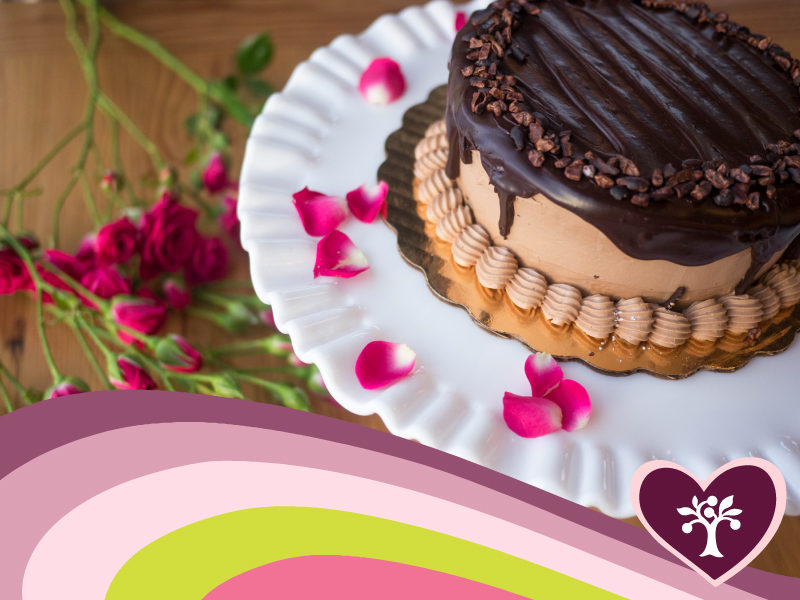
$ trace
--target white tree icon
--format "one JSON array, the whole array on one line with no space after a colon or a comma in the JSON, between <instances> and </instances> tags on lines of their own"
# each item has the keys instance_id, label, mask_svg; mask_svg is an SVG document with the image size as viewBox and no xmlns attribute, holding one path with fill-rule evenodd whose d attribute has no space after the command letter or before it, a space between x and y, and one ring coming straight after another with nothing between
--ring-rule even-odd
<instances>
[{"instance_id":1,"label":"white tree icon","mask_svg":"<svg viewBox=\"0 0 800 600\"><path fill-rule=\"evenodd\" d=\"M695 520L682 524L682 531L686 534L691 532L694 524L702 524L705 528L707 535L707 541L706 546L700 557L708 556L723 557L718 548L716 536L718 525L724 521L729 521L731 529L735 531L740 529L741 525L740 520L732 518L738 516L743 512L739 509L732 508L734 496L732 495L725 498L719 503L718 511L713 510L718 501L717 497L712 495L703 502L699 502L697 496L693 496L692 503L694 508L686 507L678 508L678 513L683 516L695 516Z\"/></svg>"}]
</instances>

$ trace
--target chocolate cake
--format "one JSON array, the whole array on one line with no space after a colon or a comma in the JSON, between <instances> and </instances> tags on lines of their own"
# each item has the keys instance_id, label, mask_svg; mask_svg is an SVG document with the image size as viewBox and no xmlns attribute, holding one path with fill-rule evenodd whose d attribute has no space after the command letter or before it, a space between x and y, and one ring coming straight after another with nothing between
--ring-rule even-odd
<instances>
[{"instance_id":1,"label":"chocolate cake","mask_svg":"<svg viewBox=\"0 0 800 600\"><path fill-rule=\"evenodd\" d=\"M451 57L445 123L433 126L417 150L418 199L427 205L438 237L452 243L455 262L472 269L483 287L504 291L520 308L541 309L555 325L575 324L600 339L620 329L634 344L653 338L673 348L692 336L714 340L732 328L741 333L800 301L800 275L794 265L800 219L800 63L767 37L753 33L700 3L641 0L500 0L473 14L456 38Z\"/></svg>"}]
</instances>

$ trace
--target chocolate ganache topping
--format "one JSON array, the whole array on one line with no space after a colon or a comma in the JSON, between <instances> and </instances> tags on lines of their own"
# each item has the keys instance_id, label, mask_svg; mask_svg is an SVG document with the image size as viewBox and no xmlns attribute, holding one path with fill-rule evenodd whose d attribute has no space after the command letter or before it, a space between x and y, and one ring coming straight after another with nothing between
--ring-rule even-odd
<instances>
[{"instance_id":1,"label":"chocolate ganache topping","mask_svg":"<svg viewBox=\"0 0 800 600\"><path fill-rule=\"evenodd\" d=\"M451 59L446 120L451 149L446 174L457 178L461 161L470 164L473 150L479 150L483 166L501 201L500 232L507 236L514 219L514 198L542 194L602 230L624 253L639 259L662 259L688 266L704 265L750 248L754 263L738 288L745 289L765 263L800 234L800 63L766 37L754 34L701 3L638 0L501 0L474 14L457 36Z\"/></svg>"}]
</instances>

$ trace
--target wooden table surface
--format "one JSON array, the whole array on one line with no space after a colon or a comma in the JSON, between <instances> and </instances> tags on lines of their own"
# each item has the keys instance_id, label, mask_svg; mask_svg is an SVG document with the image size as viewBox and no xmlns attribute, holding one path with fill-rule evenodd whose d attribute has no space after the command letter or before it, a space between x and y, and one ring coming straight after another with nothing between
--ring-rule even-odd
<instances>
[{"instance_id":1,"label":"wooden table surface","mask_svg":"<svg viewBox=\"0 0 800 600\"><path fill-rule=\"evenodd\" d=\"M319 0L144 0L107 3L119 18L154 37L203 77L221 77L232 71L232 55L243 37L264 30L272 33L276 48L275 60L266 73L278 89L286 82L294 66L341 33L358 33L383 13L396 11L415 2L407 0L348 0L342 3ZM64 18L57 2L30 4L0 2L0 190L13 186L80 118L86 93L81 71L64 36ZM182 123L196 108L195 93L142 51L107 35L101 45L99 65L100 85L160 147L166 159L179 164L189 147ZM42 388L49 385L48 372L42 359L31 302L20 295L0 299L0 359L27 385ZM796 0L710 0L713 8L728 11L735 20L747 24L754 31L767 34L798 57L800 53L800 3ZM45 238L51 228L53 204L78 153L78 144L68 148L36 181L46 194L28 201L24 225ZM773 572L800 578L800 518L786 518L774 541L752 565ZM55 328L49 337L62 370L83 375L96 390L99 383L90 373L67 331ZM91 224L79 198L70 198L62 220L62 248L72 251ZM314 399L318 412L385 430L378 417L357 417L321 399ZM129 172L144 172L148 161L142 151L123 140L122 157ZM245 140L242 130L230 129L233 134L235 169L239 167ZM248 275L244 257L235 268L242 278ZM212 336L192 327L193 339ZM99 138L109 138L98 120ZM172 323L178 329L187 329L192 323ZM252 392L253 399L263 399L262 394Z\"/></svg>"}]
</instances>

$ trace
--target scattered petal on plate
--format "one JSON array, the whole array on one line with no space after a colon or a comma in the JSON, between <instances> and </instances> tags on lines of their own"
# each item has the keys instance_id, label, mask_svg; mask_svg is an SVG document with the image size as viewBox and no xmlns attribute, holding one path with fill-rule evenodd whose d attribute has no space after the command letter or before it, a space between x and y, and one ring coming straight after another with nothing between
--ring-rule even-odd
<instances>
[{"instance_id":1,"label":"scattered petal on plate","mask_svg":"<svg viewBox=\"0 0 800 600\"><path fill-rule=\"evenodd\" d=\"M297 210L306 233L312 236L324 236L334 230L345 220L347 213L343 199L333 196L329 196L310 190L307 187L293 195L293 204Z\"/></svg>"},{"instance_id":2,"label":"scattered petal on plate","mask_svg":"<svg viewBox=\"0 0 800 600\"><path fill-rule=\"evenodd\" d=\"M369 268L367 259L363 252L357 247L347 235L335 229L320 240L317 245L317 251L314 269L314 277L325 276L331 276L345 278L351 278Z\"/></svg>"},{"instance_id":3,"label":"scattered petal on plate","mask_svg":"<svg viewBox=\"0 0 800 600\"><path fill-rule=\"evenodd\" d=\"M399 99L406 90L406 81L398 63L390 58L384 57L373 60L361 76L359 90L363 98L372 104L386 105Z\"/></svg>"},{"instance_id":4,"label":"scattered petal on plate","mask_svg":"<svg viewBox=\"0 0 800 600\"><path fill-rule=\"evenodd\" d=\"M557 404L546 398L534 397L523 397L507 392L503 399L504 409L503 414L506 424L514 433L526 438L535 438L559 431L562 427L562 412Z\"/></svg>"},{"instance_id":5,"label":"scattered petal on plate","mask_svg":"<svg viewBox=\"0 0 800 600\"><path fill-rule=\"evenodd\" d=\"M458 11L455 15L455 31L459 31L466 25L467 19L467 14L462 11Z\"/></svg>"},{"instance_id":6,"label":"scattered petal on plate","mask_svg":"<svg viewBox=\"0 0 800 600\"><path fill-rule=\"evenodd\" d=\"M417 355L407 345L380 341L375 341L366 345L358 357L355 366L355 373L363 389L372 390L383 388L396 383L410 374L414 367Z\"/></svg>"},{"instance_id":7,"label":"scattered petal on plate","mask_svg":"<svg viewBox=\"0 0 800 600\"><path fill-rule=\"evenodd\" d=\"M374 186L364 185L350 192L346 196L347 204L352 214L359 220L366 223L372 223L383 208L388 190L388 183L381 181Z\"/></svg>"},{"instance_id":8,"label":"scattered petal on plate","mask_svg":"<svg viewBox=\"0 0 800 600\"><path fill-rule=\"evenodd\" d=\"M571 432L584 428L588 423L590 419L592 411L592 404L588 394L584 387L575 381L571 380L563 380L559 386L548 395L548 399L551 400L559 406L563 415L563 419L562 426L565 431Z\"/></svg>"},{"instance_id":9,"label":"scattered petal on plate","mask_svg":"<svg viewBox=\"0 0 800 600\"><path fill-rule=\"evenodd\" d=\"M525 373L531 385L532 395L542 397L546 396L559 385L563 378L563 373L560 367L554 358L549 354L537 352L529 357L526 361L525 366Z\"/></svg>"}]
</instances>

